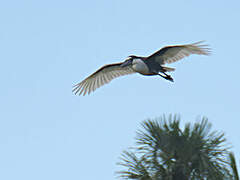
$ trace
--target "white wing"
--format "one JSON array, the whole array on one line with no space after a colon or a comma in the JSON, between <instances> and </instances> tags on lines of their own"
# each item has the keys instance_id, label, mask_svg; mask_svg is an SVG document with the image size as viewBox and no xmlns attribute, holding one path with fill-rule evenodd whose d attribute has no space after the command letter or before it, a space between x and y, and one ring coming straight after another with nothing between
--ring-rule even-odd
<instances>
[{"instance_id":1,"label":"white wing","mask_svg":"<svg viewBox=\"0 0 240 180\"><path fill-rule=\"evenodd\" d=\"M121 67L119 66L123 63L115 63L117 64L112 64L106 65L102 67L94 73L85 79L81 82L75 85L73 90L74 94L79 95L83 94L83 96L87 94L88 93L89 94L94 91L98 88L108 83L115 78L125 75L135 73L129 66L125 67Z\"/></svg>"},{"instance_id":2,"label":"white wing","mask_svg":"<svg viewBox=\"0 0 240 180\"><path fill-rule=\"evenodd\" d=\"M149 62L150 61L152 60L156 62L157 62L162 65L163 64L169 64L177 61L192 54L204 55L208 55L210 54L210 50L208 47L208 45L200 44L204 41L199 41L201 42L198 42L191 44L184 45L170 46L165 47L156 52L152 55L148 57Z\"/></svg>"}]
</instances>

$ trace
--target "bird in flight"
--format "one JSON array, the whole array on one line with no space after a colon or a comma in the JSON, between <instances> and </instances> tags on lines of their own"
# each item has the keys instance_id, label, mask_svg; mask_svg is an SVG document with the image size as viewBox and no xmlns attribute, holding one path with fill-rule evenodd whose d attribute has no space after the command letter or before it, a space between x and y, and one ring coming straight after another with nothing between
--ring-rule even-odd
<instances>
[{"instance_id":1,"label":"bird in flight","mask_svg":"<svg viewBox=\"0 0 240 180\"><path fill-rule=\"evenodd\" d=\"M81 82L73 86L73 93L77 95L83 95L89 94L105 84L109 83L111 81L115 78L125 75L136 73L139 73L143 75L150 76L156 75L160 76L165 79L173 82L173 78L167 73L176 70L173 68L167 67L162 65L173 63L186 57L192 54L205 55L210 55L210 50L207 45L203 44L202 45L203 41L202 41L191 44L182 45L168 46L164 47L148 57L144 57L132 55L127 58L124 62L109 64L102 67Z\"/></svg>"}]
</instances>

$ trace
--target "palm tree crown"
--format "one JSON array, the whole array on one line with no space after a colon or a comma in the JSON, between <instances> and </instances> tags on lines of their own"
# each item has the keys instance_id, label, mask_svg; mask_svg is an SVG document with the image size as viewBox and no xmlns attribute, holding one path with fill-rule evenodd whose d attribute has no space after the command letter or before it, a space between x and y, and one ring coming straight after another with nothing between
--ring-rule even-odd
<instances>
[{"instance_id":1,"label":"palm tree crown","mask_svg":"<svg viewBox=\"0 0 240 180\"><path fill-rule=\"evenodd\" d=\"M136 147L133 148L133 151L125 151L123 152L120 165L124 166L127 169L119 172L120 176L127 179L150 180L197 180L208 179L215 180L228 179L231 177L228 169L229 164L226 158L223 158L229 153L225 141L224 134L216 131L211 131L211 125L206 118L202 118L202 120L192 125L190 123L186 124L182 131L180 127L180 117L176 116L169 116L168 122L164 116L158 120L147 120L142 123L143 130L137 131L137 142Z\"/></svg>"}]
</instances>

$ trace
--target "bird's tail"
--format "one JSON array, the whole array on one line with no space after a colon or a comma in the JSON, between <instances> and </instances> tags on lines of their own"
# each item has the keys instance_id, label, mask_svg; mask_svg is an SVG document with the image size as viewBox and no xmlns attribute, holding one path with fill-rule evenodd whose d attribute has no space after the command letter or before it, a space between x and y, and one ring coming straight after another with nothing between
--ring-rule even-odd
<instances>
[{"instance_id":1,"label":"bird's tail","mask_svg":"<svg viewBox=\"0 0 240 180\"><path fill-rule=\"evenodd\" d=\"M162 66L163 70L166 72L170 72L175 70L175 68L173 68Z\"/></svg>"}]
</instances>

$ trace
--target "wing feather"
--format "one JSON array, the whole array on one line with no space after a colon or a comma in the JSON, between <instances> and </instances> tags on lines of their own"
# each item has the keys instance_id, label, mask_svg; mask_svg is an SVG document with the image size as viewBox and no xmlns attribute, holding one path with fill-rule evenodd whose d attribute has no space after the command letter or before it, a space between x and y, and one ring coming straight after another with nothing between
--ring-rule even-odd
<instances>
[{"instance_id":1,"label":"wing feather","mask_svg":"<svg viewBox=\"0 0 240 180\"><path fill-rule=\"evenodd\" d=\"M201 41L191 44L184 45L170 46L165 47L156 52L147 58L150 61L154 61L159 63L160 65L173 63L182 59L192 54L205 55L209 55L210 53L210 48L208 48L208 45L202 44L205 41Z\"/></svg>"},{"instance_id":2,"label":"wing feather","mask_svg":"<svg viewBox=\"0 0 240 180\"><path fill-rule=\"evenodd\" d=\"M135 73L132 68L128 66L127 67L123 67L119 66L123 63L114 63L116 64L112 64L106 65L102 67L94 73L85 79L81 82L73 86L73 90L74 94L83 95L89 94L94 91L98 88L108 83L114 79L115 78L125 75Z\"/></svg>"}]
</instances>

